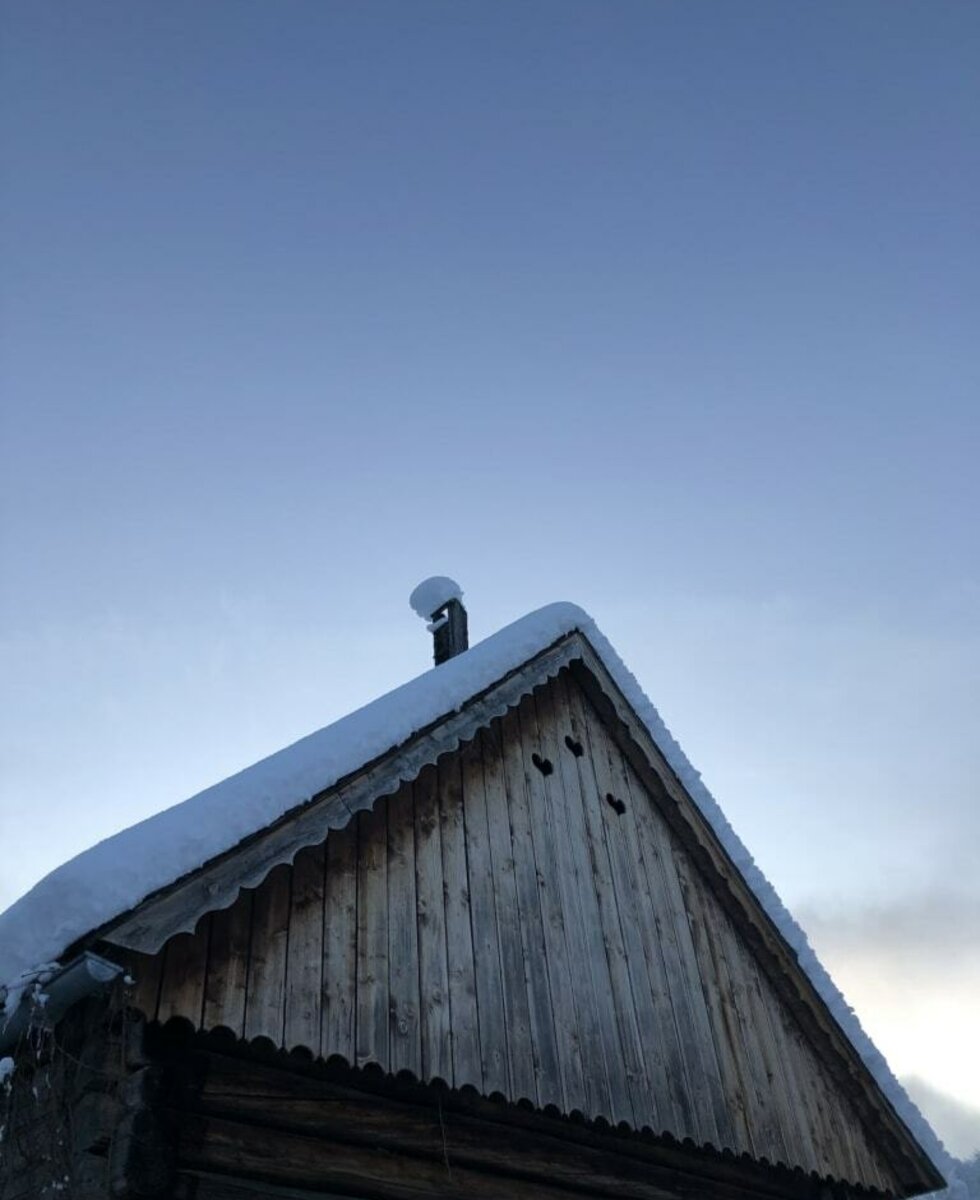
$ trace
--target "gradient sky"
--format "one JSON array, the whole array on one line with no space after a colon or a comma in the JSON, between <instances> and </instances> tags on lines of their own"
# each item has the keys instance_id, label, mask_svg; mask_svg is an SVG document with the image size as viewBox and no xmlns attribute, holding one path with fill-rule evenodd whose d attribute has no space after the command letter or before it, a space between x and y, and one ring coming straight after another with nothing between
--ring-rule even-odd
<instances>
[{"instance_id":1,"label":"gradient sky","mask_svg":"<svg viewBox=\"0 0 980 1200\"><path fill-rule=\"evenodd\" d=\"M70 854L343 714L429 665L428 637L406 603L412 585L435 571L461 580L477 639L540 603L569 598L588 608L635 671L897 1071L962 1104L980 1108L980 749L979 367L980 7L973 2L505 2L22 0L4 6L0 44L0 316L3 691L0 907ZM972 1139L934 1118L959 1154Z\"/></svg>"}]
</instances>

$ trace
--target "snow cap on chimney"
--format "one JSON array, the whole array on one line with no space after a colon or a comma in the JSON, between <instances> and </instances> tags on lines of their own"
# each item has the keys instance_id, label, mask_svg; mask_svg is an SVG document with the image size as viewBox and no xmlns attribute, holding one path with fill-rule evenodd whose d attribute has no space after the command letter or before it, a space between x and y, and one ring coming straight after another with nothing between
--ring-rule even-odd
<instances>
[{"instance_id":1,"label":"snow cap on chimney","mask_svg":"<svg viewBox=\"0 0 980 1200\"><path fill-rule=\"evenodd\" d=\"M412 592L409 599L410 605L417 614L428 622L427 627L434 637L434 659L436 666L468 649L467 613L461 602L463 594L462 589L453 579L442 576L433 576L422 581Z\"/></svg>"}]
</instances>

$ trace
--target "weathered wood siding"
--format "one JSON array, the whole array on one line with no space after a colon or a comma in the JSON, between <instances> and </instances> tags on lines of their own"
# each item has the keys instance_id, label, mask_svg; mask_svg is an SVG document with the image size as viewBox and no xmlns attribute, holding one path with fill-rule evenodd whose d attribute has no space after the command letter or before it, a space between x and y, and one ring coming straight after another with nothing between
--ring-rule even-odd
<instances>
[{"instance_id":1,"label":"weathered wood siding","mask_svg":"<svg viewBox=\"0 0 980 1200\"><path fill-rule=\"evenodd\" d=\"M138 1003L161 1022L175 1016L283 1046L448 1083L662 1132L889 1191L896 1185L856 1116L571 675L565 671L462 747L316 847L307 849L226 910L203 918L195 933L176 936L138 971Z\"/></svg>"}]
</instances>

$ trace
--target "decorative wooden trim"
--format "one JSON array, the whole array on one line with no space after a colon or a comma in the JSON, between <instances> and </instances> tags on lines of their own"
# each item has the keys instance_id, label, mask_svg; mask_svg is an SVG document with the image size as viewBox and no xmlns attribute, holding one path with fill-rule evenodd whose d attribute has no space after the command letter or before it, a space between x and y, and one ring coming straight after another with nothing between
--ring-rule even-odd
<instances>
[{"instance_id":1,"label":"decorative wooden trim","mask_svg":"<svg viewBox=\"0 0 980 1200\"><path fill-rule=\"evenodd\" d=\"M424 768L474 738L482 727L514 706L539 683L555 675L582 651L574 635L561 640L470 701L462 710L447 714L400 746L284 816L281 820L140 903L135 909L98 930L85 941L99 940L153 955L177 932L192 932L201 915L230 906L243 888L256 888L276 865L292 862L299 850L323 840L329 831L345 827L355 813L370 809L378 798L396 791L401 783L415 779Z\"/></svg>"},{"instance_id":2,"label":"decorative wooden trim","mask_svg":"<svg viewBox=\"0 0 980 1200\"><path fill-rule=\"evenodd\" d=\"M703 875L705 882L756 954L760 966L839 1087L849 1097L874 1142L886 1148L901 1171L906 1194L944 1186L944 1181L906 1128L800 966L793 951L770 918L586 637L574 631L469 702L460 712L450 714L267 829L148 900L97 934L110 943L153 955L176 932L192 929L202 914L231 905L241 889L259 886L276 865L291 862L300 849L322 842L329 831L346 827L355 813L370 810L378 798L395 792L399 786L479 735L495 717L502 716L567 667L661 813ZM526 763L528 786L550 796L561 781ZM559 745L548 753L570 771L569 751Z\"/></svg>"}]
</instances>

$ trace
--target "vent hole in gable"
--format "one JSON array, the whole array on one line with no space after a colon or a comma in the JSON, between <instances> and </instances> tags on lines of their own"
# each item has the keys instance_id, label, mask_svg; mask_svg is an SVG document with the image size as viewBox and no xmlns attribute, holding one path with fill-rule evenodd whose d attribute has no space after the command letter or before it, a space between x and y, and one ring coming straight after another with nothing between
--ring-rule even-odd
<instances>
[{"instance_id":1,"label":"vent hole in gable","mask_svg":"<svg viewBox=\"0 0 980 1200\"><path fill-rule=\"evenodd\" d=\"M570 735L566 735L564 741L569 750L577 757L583 756L584 750L582 743L574 739Z\"/></svg>"},{"instance_id":2,"label":"vent hole in gable","mask_svg":"<svg viewBox=\"0 0 980 1200\"><path fill-rule=\"evenodd\" d=\"M549 759L543 758L535 752L532 755L532 761L535 767L540 771L542 775L547 776L553 772L553 765Z\"/></svg>"},{"instance_id":3,"label":"vent hole in gable","mask_svg":"<svg viewBox=\"0 0 980 1200\"><path fill-rule=\"evenodd\" d=\"M615 796L611 793L607 793L605 797L606 802L613 810L618 815L623 815L626 810L625 802Z\"/></svg>"}]
</instances>

